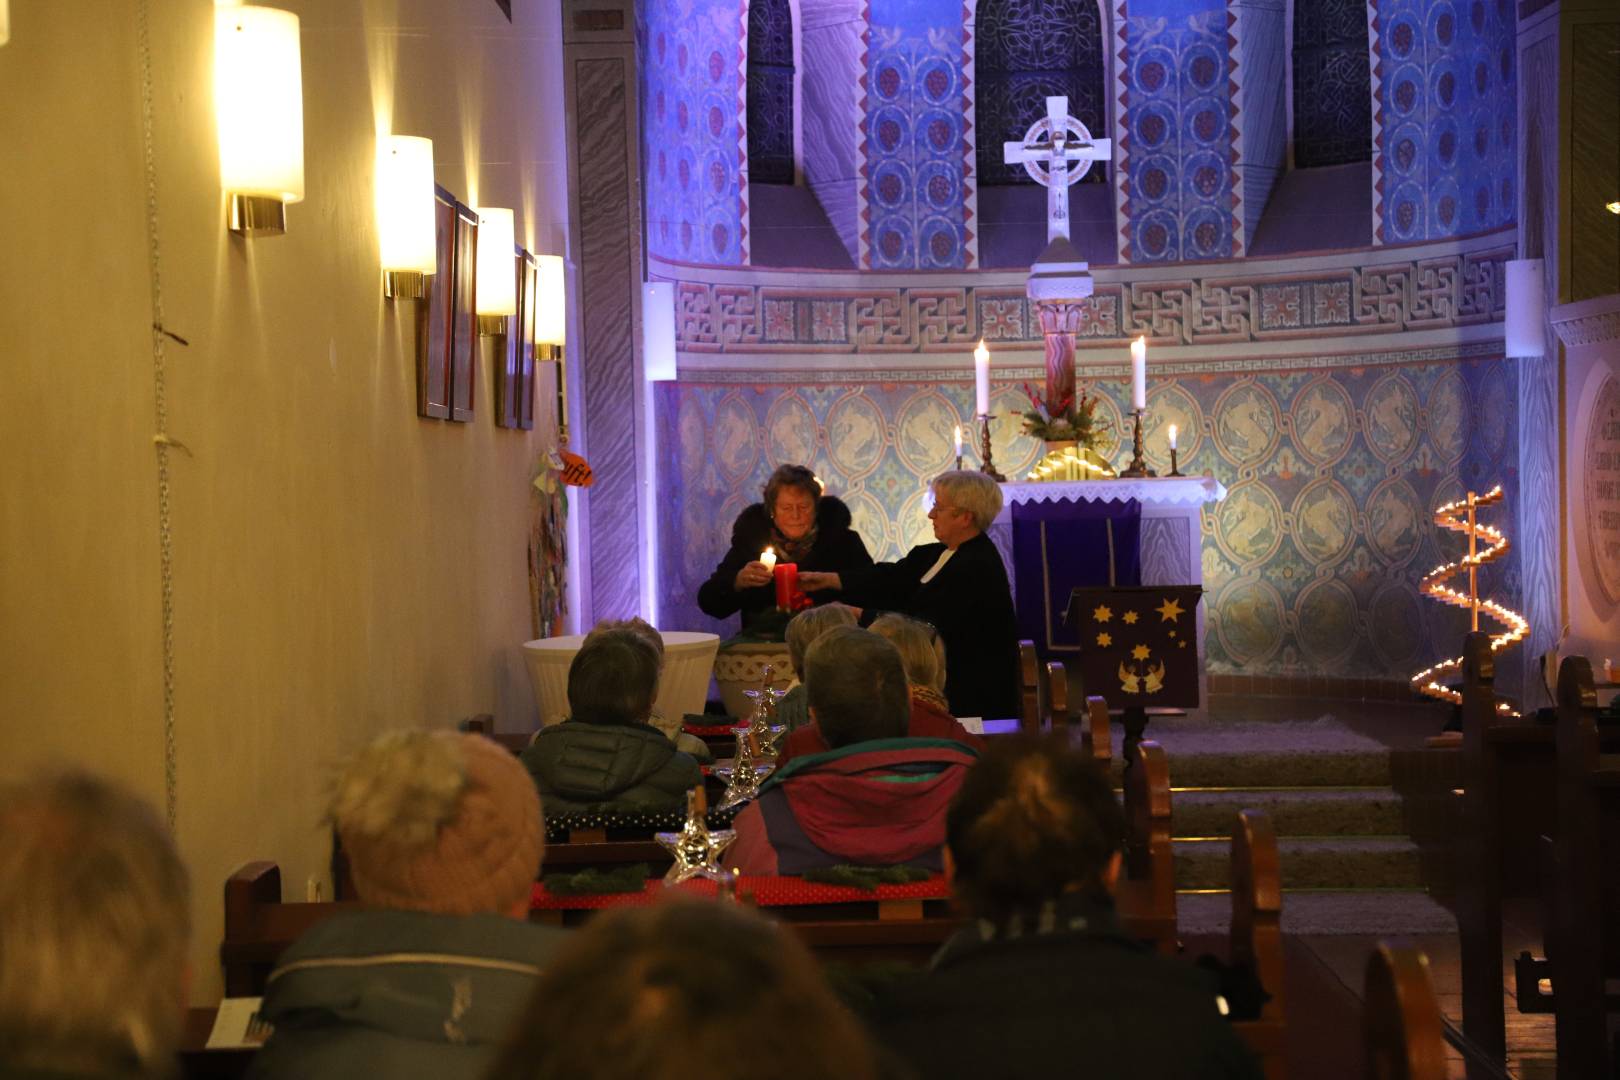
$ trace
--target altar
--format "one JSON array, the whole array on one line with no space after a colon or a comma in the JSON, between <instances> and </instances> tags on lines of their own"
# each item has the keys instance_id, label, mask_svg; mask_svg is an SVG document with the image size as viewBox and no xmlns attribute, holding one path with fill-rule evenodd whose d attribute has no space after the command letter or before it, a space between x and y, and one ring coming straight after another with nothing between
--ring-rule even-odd
<instances>
[{"instance_id":1,"label":"altar","mask_svg":"<svg viewBox=\"0 0 1620 1080\"><path fill-rule=\"evenodd\" d=\"M1003 507L988 532L1006 564L1016 605L1020 588L1041 590L1042 582L1019 582L1013 552L1013 506L1034 503L1056 503L1061 500L1100 507L1123 507L1133 500L1141 507L1138 546L1134 565L1140 566L1140 581L1119 584L1166 585L1202 585L1200 510L1225 498L1226 488L1212 477L1180 477L1116 478L1082 481L1011 481L1002 483ZM1195 609L1199 672L1204 672L1204 603ZM1044 656L1078 651L1053 642L1049 631L1045 641L1036 641ZM1048 629L1053 631L1067 607L1065 601L1044 614Z\"/></svg>"}]
</instances>

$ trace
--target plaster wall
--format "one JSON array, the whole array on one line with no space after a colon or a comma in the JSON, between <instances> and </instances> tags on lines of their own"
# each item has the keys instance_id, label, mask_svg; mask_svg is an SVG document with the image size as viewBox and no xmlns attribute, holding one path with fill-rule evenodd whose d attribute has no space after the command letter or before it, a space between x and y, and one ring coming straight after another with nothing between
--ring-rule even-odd
<instances>
[{"instance_id":1,"label":"plaster wall","mask_svg":"<svg viewBox=\"0 0 1620 1080\"><path fill-rule=\"evenodd\" d=\"M511 24L493 3L282 1L302 18L306 200L288 208L288 235L242 242L225 231L212 106L213 3L71 3L19 0L0 66L8 166L0 175L0 229L11 251L0 272L8 385L26 401L0 430L0 445L12 463L0 523L4 674L0 679L0 758L14 774L59 761L115 771L170 811L195 884L194 999L218 998L219 882L246 860L279 861L291 899L324 874L329 840L319 824L332 763L386 728L442 726L487 711L507 730L533 724L533 703L517 645L531 635L525 560L531 467L550 433L495 428L489 360L479 363L475 420L462 425L416 417L413 312L382 299L372 201L374 134L382 129L434 138L437 180L469 203L515 207L519 242L539 253L564 251L566 204L558 12L554 0L516 0ZM153 442L158 387L167 409L168 484L161 493ZM142 133L143 74L149 70L153 105L150 139ZM160 560L160 502L172 564ZM172 709L165 713L164 671L172 671ZM156 319L179 339L153 337Z\"/></svg>"}]
</instances>

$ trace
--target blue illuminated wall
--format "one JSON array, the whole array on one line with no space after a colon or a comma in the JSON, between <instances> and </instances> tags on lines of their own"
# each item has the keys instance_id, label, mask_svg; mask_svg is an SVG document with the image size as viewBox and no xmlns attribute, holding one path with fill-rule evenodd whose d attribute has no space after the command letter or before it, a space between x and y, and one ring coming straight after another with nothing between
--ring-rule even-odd
<instances>
[{"instance_id":1,"label":"blue illuminated wall","mask_svg":"<svg viewBox=\"0 0 1620 1080\"><path fill-rule=\"evenodd\" d=\"M713 264L739 264L747 262L744 86L745 0L648 0L641 5L643 154L647 241L652 254L675 260Z\"/></svg>"},{"instance_id":2,"label":"blue illuminated wall","mask_svg":"<svg viewBox=\"0 0 1620 1080\"><path fill-rule=\"evenodd\" d=\"M961 0L870 0L866 9L865 53L858 99L861 159L857 201L861 218L861 263L869 269L964 269L977 263L972 221L974 202L968 95L971 17Z\"/></svg>"},{"instance_id":3,"label":"blue illuminated wall","mask_svg":"<svg viewBox=\"0 0 1620 1080\"><path fill-rule=\"evenodd\" d=\"M1241 254L1240 229L1236 215L1235 120L1229 16L1223 0L1120 0L1115 13L1123 30L1123 47L1118 58L1121 71L1121 152L1116 157L1123 197L1121 220L1126 223L1121 256L1134 263L1230 258Z\"/></svg>"},{"instance_id":4,"label":"blue illuminated wall","mask_svg":"<svg viewBox=\"0 0 1620 1080\"><path fill-rule=\"evenodd\" d=\"M1515 11L1511 0L1374 0L1375 169L1374 224L1376 242L1391 243L1471 235L1514 223L1516 210L1515 179L1516 113Z\"/></svg>"}]
</instances>

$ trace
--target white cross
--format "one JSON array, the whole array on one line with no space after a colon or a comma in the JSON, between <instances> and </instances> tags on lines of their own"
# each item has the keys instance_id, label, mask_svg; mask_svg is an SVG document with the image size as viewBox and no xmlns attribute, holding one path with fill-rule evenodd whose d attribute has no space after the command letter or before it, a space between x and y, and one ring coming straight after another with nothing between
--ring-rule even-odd
<instances>
[{"instance_id":1,"label":"white cross","mask_svg":"<svg viewBox=\"0 0 1620 1080\"><path fill-rule=\"evenodd\" d=\"M1112 159L1111 139L1094 140L1086 127L1077 119L1068 115L1067 96L1046 97L1048 115L1030 127L1022 142L1004 142L1004 159L1007 164L1022 163L1031 177L1048 189L1048 242L1060 236L1069 238L1068 187L1083 178L1093 161Z\"/></svg>"}]
</instances>

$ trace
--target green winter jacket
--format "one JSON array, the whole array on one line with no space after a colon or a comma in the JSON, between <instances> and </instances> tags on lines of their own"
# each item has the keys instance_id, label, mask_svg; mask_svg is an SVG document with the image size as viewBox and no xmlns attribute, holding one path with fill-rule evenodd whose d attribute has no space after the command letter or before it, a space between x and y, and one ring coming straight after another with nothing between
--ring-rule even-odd
<instances>
[{"instance_id":1,"label":"green winter jacket","mask_svg":"<svg viewBox=\"0 0 1620 1080\"><path fill-rule=\"evenodd\" d=\"M549 816L595 811L652 812L682 809L687 791L703 781L699 764L651 725L599 723L569 720L543 730L521 756L540 790L543 812Z\"/></svg>"}]
</instances>

